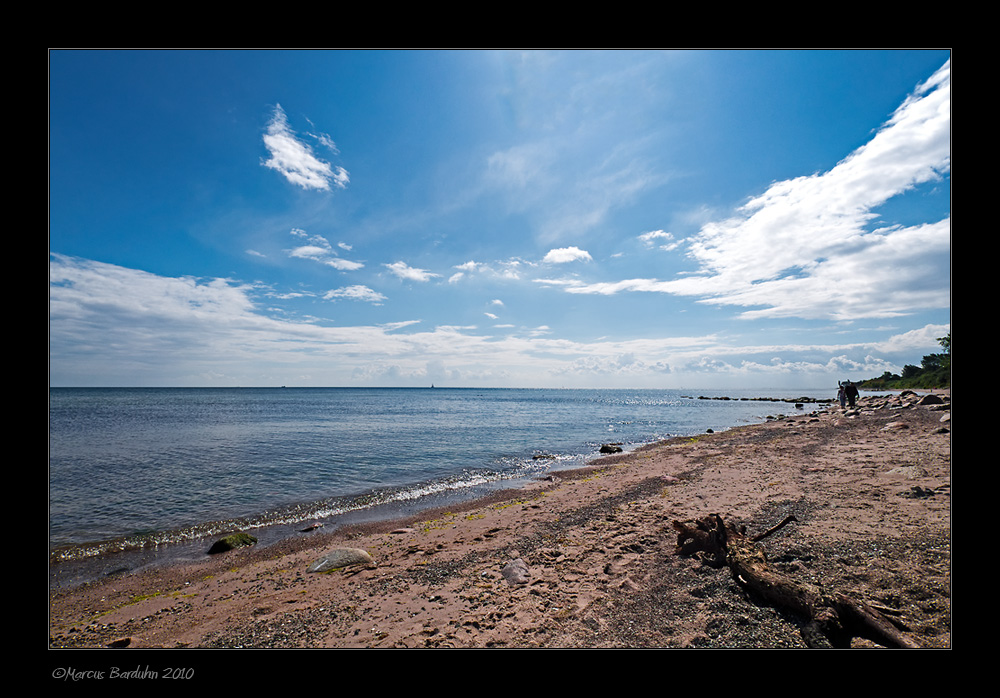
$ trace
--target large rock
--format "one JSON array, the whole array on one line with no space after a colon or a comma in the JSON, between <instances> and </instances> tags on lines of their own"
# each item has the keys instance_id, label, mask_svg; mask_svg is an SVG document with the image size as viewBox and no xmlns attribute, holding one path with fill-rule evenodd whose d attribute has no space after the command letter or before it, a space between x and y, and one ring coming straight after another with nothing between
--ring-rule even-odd
<instances>
[{"instance_id":1,"label":"large rock","mask_svg":"<svg viewBox=\"0 0 1000 698\"><path fill-rule=\"evenodd\" d=\"M332 551L323 557L315 561L308 567L307 572L314 573L327 572L336 570L359 564L373 564L374 561L368 552L362 549L352 548L341 548Z\"/></svg>"},{"instance_id":2,"label":"large rock","mask_svg":"<svg viewBox=\"0 0 1000 698\"><path fill-rule=\"evenodd\" d=\"M501 571L502 576L513 586L527 584L530 580L531 574L529 568L522 558L518 558L507 563Z\"/></svg>"},{"instance_id":3,"label":"large rock","mask_svg":"<svg viewBox=\"0 0 1000 698\"><path fill-rule=\"evenodd\" d=\"M238 548L251 546L256 544L257 540L254 536L242 532L238 532L226 536L215 542L208 551L208 554L217 554Z\"/></svg>"}]
</instances>

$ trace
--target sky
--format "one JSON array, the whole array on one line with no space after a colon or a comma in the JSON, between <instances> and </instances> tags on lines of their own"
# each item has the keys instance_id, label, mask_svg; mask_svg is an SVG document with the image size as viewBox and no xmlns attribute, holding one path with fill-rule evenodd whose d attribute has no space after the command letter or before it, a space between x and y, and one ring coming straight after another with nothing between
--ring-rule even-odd
<instances>
[{"instance_id":1,"label":"sky","mask_svg":"<svg viewBox=\"0 0 1000 698\"><path fill-rule=\"evenodd\" d=\"M950 333L950 52L946 50L418 51L145 51L51 50L49 54L49 377L51 386L373 386L703 388L709 389L820 388L895 372L941 349L937 339Z\"/></svg>"}]
</instances>

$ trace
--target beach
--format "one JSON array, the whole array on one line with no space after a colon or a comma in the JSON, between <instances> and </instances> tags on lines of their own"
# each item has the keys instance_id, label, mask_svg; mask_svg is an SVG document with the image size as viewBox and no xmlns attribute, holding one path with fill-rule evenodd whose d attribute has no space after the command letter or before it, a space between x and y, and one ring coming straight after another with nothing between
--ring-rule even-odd
<instances>
[{"instance_id":1,"label":"beach","mask_svg":"<svg viewBox=\"0 0 1000 698\"><path fill-rule=\"evenodd\" d=\"M929 404L912 394L862 398L857 410L806 407L762 424L660 442L632 452L595 459L586 468L549 474L520 489L497 492L488 498L399 520L325 531L322 527L269 546L237 549L193 563L157 568L50 593L49 648L62 648L803 648L803 618L748 594L725 568L709 566L700 556L677 555L674 523L714 514L762 533L792 514L797 519L760 542L772 567L800 580L835 590L885 610L920 648L951 647L951 462L950 395L945 391L942 404ZM306 571L314 561L338 547L365 551L371 560L323 573ZM860 639L852 647L878 647Z\"/></svg>"}]
</instances>

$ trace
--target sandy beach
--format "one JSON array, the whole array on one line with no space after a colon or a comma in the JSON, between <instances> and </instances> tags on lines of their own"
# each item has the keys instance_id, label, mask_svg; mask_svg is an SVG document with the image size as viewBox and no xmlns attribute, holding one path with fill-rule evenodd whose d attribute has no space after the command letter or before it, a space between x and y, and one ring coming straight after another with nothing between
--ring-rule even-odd
<instances>
[{"instance_id":1,"label":"sandy beach","mask_svg":"<svg viewBox=\"0 0 1000 698\"><path fill-rule=\"evenodd\" d=\"M678 555L672 522L716 514L761 533L791 514L797 519L760 543L773 567L803 581L836 590L885 610L917 645L928 648L951 647L951 470L950 394L941 405L918 404L919 396L862 397L858 410L793 408L766 423L659 443L628 454L605 457L578 471L556 473L522 488L446 511L427 512L413 519L328 532L321 528L275 545L234 550L191 565L165 567L50 594L49 648L64 648L803 648L802 618L747 594L726 569L709 566L698 556ZM326 573L307 572L310 564L337 547L365 550L372 560ZM854 647L878 647L862 639Z\"/></svg>"}]
</instances>

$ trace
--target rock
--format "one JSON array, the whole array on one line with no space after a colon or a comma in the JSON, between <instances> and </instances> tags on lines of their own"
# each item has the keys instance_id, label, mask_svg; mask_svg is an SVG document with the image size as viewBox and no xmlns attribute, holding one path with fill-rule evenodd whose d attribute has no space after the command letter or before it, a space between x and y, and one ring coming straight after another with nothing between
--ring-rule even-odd
<instances>
[{"instance_id":1,"label":"rock","mask_svg":"<svg viewBox=\"0 0 1000 698\"><path fill-rule=\"evenodd\" d=\"M513 586L527 584L531 576L530 571L523 559L519 558L507 563L501 571L504 578Z\"/></svg>"},{"instance_id":2,"label":"rock","mask_svg":"<svg viewBox=\"0 0 1000 698\"><path fill-rule=\"evenodd\" d=\"M937 395L933 394L927 394L920 398L917 403L919 405L937 405L944 404L944 400L940 399L942 398Z\"/></svg>"},{"instance_id":3,"label":"rock","mask_svg":"<svg viewBox=\"0 0 1000 698\"><path fill-rule=\"evenodd\" d=\"M610 454L615 453L621 453L623 449L619 446L615 444L604 444L599 448L600 453Z\"/></svg>"},{"instance_id":4,"label":"rock","mask_svg":"<svg viewBox=\"0 0 1000 698\"><path fill-rule=\"evenodd\" d=\"M208 551L208 554L217 554L238 548L251 546L257 544L257 539L253 536L244 532L239 532L225 536L214 543Z\"/></svg>"},{"instance_id":5,"label":"rock","mask_svg":"<svg viewBox=\"0 0 1000 698\"><path fill-rule=\"evenodd\" d=\"M907 479L915 479L926 476L926 471L919 466L899 466L888 471L888 474L892 475L901 476Z\"/></svg>"},{"instance_id":6,"label":"rock","mask_svg":"<svg viewBox=\"0 0 1000 698\"><path fill-rule=\"evenodd\" d=\"M359 564L373 564L374 561L368 552L364 550L355 548L340 548L332 551L323 557L315 561L307 568L307 572L314 573L328 572Z\"/></svg>"},{"instance_id":7,"label":"rock","mask_svg":"<svg viewBox=\"0 0 1000 698\"><path fill-rule=\"evenodd\" d=\"M315 522L303 529L300 529L300 532L310 532L319 528L323 527L324 524L321 522Z\"/></svg>"}]
</instances>

